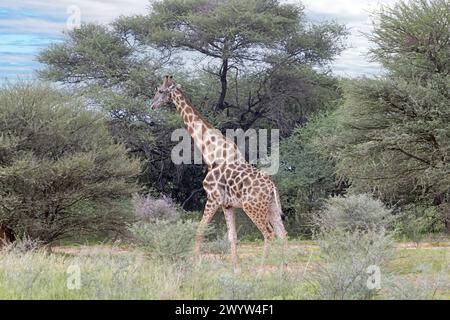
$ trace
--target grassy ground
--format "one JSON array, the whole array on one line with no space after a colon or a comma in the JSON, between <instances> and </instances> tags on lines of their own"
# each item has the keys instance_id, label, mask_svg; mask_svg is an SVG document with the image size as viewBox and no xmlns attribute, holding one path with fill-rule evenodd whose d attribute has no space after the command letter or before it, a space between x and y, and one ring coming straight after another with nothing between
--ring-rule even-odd
<instances>
[{"instance_id":1,"label":"grassy ground","mask_svg":"<svg viewBox=\"0 0 450 320\"><path fill-rule=\"evenodd\" d=\"M107 245L61 246L54 248L52 253L41 251L24 253L0 251L0 299L311 299L315 297L314 287L309 280L309 276L321 261L320 250L313 241L290 241L288 252L281 253L280 245L275 244L272 249L267 266L259 276L256 271L262 249L262 242L241 243L239 247L242 271L238 276L232 273L228 254L205 254L203 262L199 267L189 262L173 264L147 259L142 252L133 248ZM419 297L425 289L428 297L439 299L450 299L450 288L437 288L433 285L437 280L450 277L450 241L435 243L424 243L419 248L409 243L398 243L396 251L396 257L382 273L382 285L379 298L387 298L392 297L386 288L390 281L400 284L397 289L402 292L401 297ZM67 283L72 281L76 275L77 270L80 270L81 287L77 289L69 289ZM281 261L287 261L287 267L283 269Z\"/></svg>"}]
</instances>

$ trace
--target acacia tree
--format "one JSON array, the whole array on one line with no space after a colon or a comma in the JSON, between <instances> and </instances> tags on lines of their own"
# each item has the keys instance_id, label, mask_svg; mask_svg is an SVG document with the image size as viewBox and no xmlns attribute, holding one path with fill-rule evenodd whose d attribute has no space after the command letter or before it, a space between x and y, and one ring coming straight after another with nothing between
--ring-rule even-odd
<instances>
[{"instance_id":1,"label":"acacia tree","mask_svg":"<svg viewBox=\"0 0 450 320\"><path fill-rule=\"evenodd\" d=\"M170 133L179 125L178 118L164 112L149 113L145 100L152 97L163 73L172 72L197 107L216 128L276 127L282 129L283 137L288 136L295 126L306 121L308 115L339 96L336 80L328 76L326 66L342 49L346 32L344 27L335 23L309 24L303 12L303 7L284 4L274 0L252 0L248 1L226 0L165 0L152 3L152 9L148 14L119 18L108 26L88 24L69 32L64 42L50 46L39 55L39 60L45 67L41 72L42 78L82 88L92 101L103 107L110 115L109 127L114 137L124 142L131 151L147 160L140 180L148 186L167 193L180 202L190 199L191 204L199 199L192 198L191 188L201 188L202 166L175 166L170 160Z\"/></svg>"},{"instance_id":2,"label":"acacia tree","mask_svg":"<svg viewBox=\"0 0 450 320\"><path fill-rule=\"evenodd\" d=\"M322 137L318 143L328 146L323 151L328 153L332 151L336 159L339 173L352 181L352 187L357 190L375 191L385 199L399 205L422 202L429 206L434 206L447 215L447 227L449 217L450 169L449 165L450 149L450 67L448 58L450 53L450 6L448 0L414 0L406 2L402 1L390 8L386 8L379 14L375 24L374 34L370 37L376 46L373 50L374 57L386 67L388 74L384 79L369 80L365 79L348 82L345 87L345 103L334 115L337 125L333 134Z\"/></svg>"},{"instance_id":3,"label":"acacia tree","mask_svg":"<svg viewBox=\"0 0 450 320\"><path fill-rule=\"evenodd\" d=\"M129 158L123 145L115 143L109 135L101 112L87 111L80 100L42 85L26 84L20 84L0 89L0 238L5 230L9 238L24 235L48 244L65 237L124 231L128 218L120 201L138 190L134 180L139 171L139 162Z\"/></svg>"},{"instance_id":4,"label":"acacia tree","mask_svg":"<svg viewBox=\"0 0 450 320\"><path fill-rule=\"evenodd\" d=\"M302 66L322 66L333 59L344 47L342 40L346 34L344 27L335 23L308 24L301 5L282 4L273 0L252 0L248 1L230 0L217 1L213 0L168 0L154 3L153 10L149 15L119 19L115 24L143 42L155 46L164 52L178 53L191 52L191 55L207 60L199 64L211 77L212 82L217 84L212 91L218 94L208 94L207 100L212 100L213 109L218 112L226 110L226 117L236 117L236 125L247 128L260 118L268 114L267 100L275 101L277 96L291 97L291 105L294 99L301 100L305 70L299 71ZM242 90L244 97L240 100L239 87L245 86L245 80L252 80L251 90ZM229 80L230 76L234 79L244 76L242 80L231 84ZM295 77L292 69L297 71Z\"/></svg>"}]
</instances>

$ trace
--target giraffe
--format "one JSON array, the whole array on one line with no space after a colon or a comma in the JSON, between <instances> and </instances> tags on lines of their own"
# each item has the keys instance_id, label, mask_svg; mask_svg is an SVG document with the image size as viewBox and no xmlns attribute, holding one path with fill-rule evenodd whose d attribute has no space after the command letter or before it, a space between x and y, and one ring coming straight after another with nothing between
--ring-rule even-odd
<instances>
[{"instance_id":1,"label":"giraffe","mask_svg":"<svg viewBox=\"0 0 450 320\"><path fill-rule=\"evenodd\" d=\"M270 242L275 236L282 238L287 246L287 235L282 221L284 218L277 189L269 176L246 161L234 142L225 137L202 117L182 91L180 87L174 83L172 76L165 76L162 83L158 88L150 106L152 110L171 103L175 104L177 111L180 115L196 145L201 152L208 167L208 172L203 182L203 187L207 194L207 201L196 235L195 254L198 260L201 260L201 249L204 231L220 206L222 208L226 221L234 271L239 273L239 264L237 250L237 239L234 208L242 208L264 237L263 255L261 261L261 269L263 268L268 254Z\"/></svg>"}]
</instances>

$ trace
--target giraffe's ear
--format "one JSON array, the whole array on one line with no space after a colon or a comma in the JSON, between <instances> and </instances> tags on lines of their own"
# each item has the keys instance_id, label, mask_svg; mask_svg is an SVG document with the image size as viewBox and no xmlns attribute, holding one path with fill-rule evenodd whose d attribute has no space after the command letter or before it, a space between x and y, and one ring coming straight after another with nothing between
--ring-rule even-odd
<instances>
[{"instance_id":1,"label":"giraffe's ear","mask_svg":"<svg viewBox=\"0 0 450 320\"><path fill-rule=\"evenodd\" d=\"M177 84L176 87L177 89L181 89L181 85L179 84Z\"/></svg>"}]
</instances>

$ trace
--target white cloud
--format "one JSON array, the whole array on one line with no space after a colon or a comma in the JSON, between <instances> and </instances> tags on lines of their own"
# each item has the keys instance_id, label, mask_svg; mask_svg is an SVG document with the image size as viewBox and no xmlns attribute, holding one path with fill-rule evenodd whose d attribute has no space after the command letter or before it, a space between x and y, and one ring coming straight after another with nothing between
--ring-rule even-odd
<instances>
[{"instance_id":1,"label":"white cloud","mask_svg":"<svg viewBox=\"0 0 450 320\"><path fill-rule=\"evenodd\" d=\"M335 20L346 25L350 32L348 43L349 48L344 51L336 60L333 65L335 73L342 76L350 76L352 77L366 75L376 75L382 73L382 69L380 65L369 60L368 53L371 44L367 38L362 33L371 33L372 27L371 14L377 11L381 6L394 4L398 0L303 0L301 1L305 6L305 11L307 15L318 20ZM285 0L285 2L292 3L301 3L297 0Z\"/></svg>"},{"instance_id":2,"label":"white cloud","mask_svg":"<svg viewBox=\"0 0 450 320\"><path fill-rule=\"evenodd\" d=\"M1 6L13 9L18 9L25 8L39 11L51 16L59 17L65 20L69 15L67 11L70 6L79 6L81 13L81 18L82 22L95 22L104 23L109 22L121 15L142 14L149 10L150 5L150 1L140 0L61 0L57 1L51 0L2 0Z\"/></svg>"},{"instance_id":3,"label":"white cloud","mask_svg":"<svg viewBox=\"0 0 450 320\"><path fill-rule=\"evenodd\" d=\"M26 18L22 19L0 19L0 28L3 32L14 33L37 33L54 34L58 34L65 29L66 24L64 23L52 22L44 19L34 18Z\"/></svg>"},{"instance_id":4,"label":"white cloud","mask_svg":"<svg viewBox=\"0 0 450 320\"><path fill-rule=\"evenodd\" d=\"M61 0L57 1L49 0L2 0L0 7L18 10L26 9L36 12L33 17L0 20L0 32L20 33L57 35L66 29L66 21L69 17L68 8L74 5L79 7L81 15L81 22L88 22L107 23L122 15L144 14L149 11L150 5L154 0ZM370 32L371 28L369 14L384 4L393 4L397 0L281 0L285 2L297 4L301 3L305 5L307 15L314 19L332 19L345 24L349 27L351 34L348 41L350 48L344 51L334 64L334 69L337 74L355 76L365 74L377 74L380 70L379 66L368 61L367 54L370 43L360 32Z\"/></svg>"}]
</instances>

